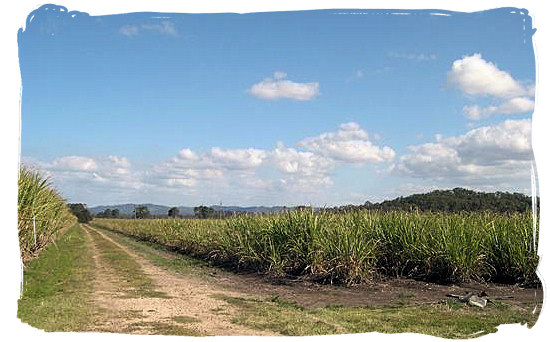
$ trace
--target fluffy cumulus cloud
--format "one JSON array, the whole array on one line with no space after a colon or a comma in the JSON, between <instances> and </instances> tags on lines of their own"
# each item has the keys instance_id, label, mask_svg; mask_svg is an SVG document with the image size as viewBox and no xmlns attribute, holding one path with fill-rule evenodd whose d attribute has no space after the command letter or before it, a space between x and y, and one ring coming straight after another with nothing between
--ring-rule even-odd
<instances>
[{"instance_id":1,"label":"fluffy cumulus cloud","mask_svg":"<svg viewBox=\"0 0 550 342\"><path fill-rule=\"evenodd\" d=\"M356 123L343 123L336 132L323 133L318 136L304 139L298 145L300 149L285 146L282 142L278 142L273 150L249 148L243 149L224 149L215 147L206 152L200 153L187 148L180 150L178 154L166 162L155 165L147 174L146 181L157 186L166 186L184 188L226 187L231 188L236 192L241 192L248 188L253 188L259 191L272 191L283 190L312 192L332 185L331 173L336 165L390 162L396 153L387 146L381 147L374 145L369 139L367 132Z\"/></svg>"},{"instance_id":2,"label":"fluffy cumulus cloud","mask_svg":"<svg viewBox=\"0 0 550 342\"><path fill-rule=\"evenodd\" d=\"M283 143L279 142L271 154L274 165L282 172L291 174L292 173L298 173L306 175L310 175L319 172L323 172L332 168L334 164L332 160L308 151L305 152L297 150L293 148L285 147Z\"/></svg>"},{"instance_id":3,"label":"fluffy cumulus cloud","mask_svg":"<svg viewBox=\"0 0 550 342\"><path fill-rule=\"evenodd\" d=\"M526 97L517 97L508 100L498 105L494 106L489 106L483 107L476 105L470 105L464 106L463 111L464 115L471 120L478 120L489 117L494 115L505 114L513 114L524 113L529 112L534 110L535 106L534 101Z\"/></svg>"},{"instance_id":4,"label":"fluffy cumulus cloud","mask_svg":"<svg viewBox=\"0 0 550 342\"><path fill-rule=\"evenodd\" d=\"M337 132L331 132L323 133L317 136L307 138L298 143L299 145L322 156L343 162L352 163L376 163L388 161L394 158L395 154L394 150L387 146L380 147L373 144L369 139L367 132L360 127L359 124L352 122L341 124Z\"/></svg>"},{"instance_id":5,"label":"fluffy cumulus cloud","mask_svg":"<svg viewBox=\"0 0 550 342\"><path fill-rule=\"evenodd\" d=\"M522 120L507 120L496 125L477 128L469 131L464 135L446 138L440 142L455 148L460 154L466 163L485 164L490 165L509 160L524 161L532 159L531 136L531 120L526 119Z\"/></svg>"},{"instance_id":6,"label":"fluffy cumulus cloud","mask_svg":"<svg viewBox=\"0 0 550 342\"><path fill-rule=\"evenodd\" d=\"M251 148L245 149L232 149L226 150L219 148L212 148L210 152L210 157L213 163L220 165L228 169L251 169L256 168L261 165L267 154L264 150Z\"/></svg>"},{"instance_id":7,"label":"fluffy cumulus cloud","mask_svg":"<svg viewBox=\"0 0 550 342\"><path fill-rule=\"evenodd\" d=\"M528 178L532 159L531 138L531 120L507 120L499 124L473 129L462 135L439 139L438 141L409 147L410 153L402 156L393 166L393 171L399 174L429 179L448 180L468 185L480 183L489 184L496 182L511 181Z\"/></svg>"},{"instance_id":8,"label":"fluffy cumulus cloud","mask_svg":"<svg viewBox=\"0 0 550 342\"><path fill-rule=\"evenodd\" d=\"M182 149L172 160L172 164L189 169L204 170L213 168L222 169L247 170L256 168L262 164L267 155L266 151L259 149L250 148L246 149L222 149L218 147L214 147L205 153L199 154L189 149Z\"/></svg>"},{"instance_id":9,"label":"fluffy cumulus cloud","mask_svg":"<svg viewBox=\"0 0 550 342\"><path fill-rule=\"evenodd\" d=\"M178 154L168 161L153 166L147 174L147 181L153 184L175 187L185 187L187 188L207 185L228 186L228 183L244 174L252 174L257 168L261 166L267 156L267 152L263 150L251 148L245 149L223 149L215 147L204 153L198 153L187 148L180 150Z\"/></svg>"},{"instance_id":10,"label":"fluffy cumulus cloud","mask_svg":"<svg viewBox=\"0 0 550 342\"><path fill-rule=\"evenodd\" d=\"M56 159L49 165L49 169L63 171L77 171L84 172L93 171L98 168L96 161L92 158L80 156L64 156Z\"/></svg>"},{"instance_id":11,"label":"fluffy cumulus cloud","mask_svg":"<svg viewBox=\"0 0 550 342\"><path fill-rule=\"evenodd\" d=\"M168 162L153 166L151 170L146 173L145 181L149 184L156 186L165 186L178 188L181 187L188 188L195 187L202 183L207 183L216 182L221 185L223 184L224 174L223 170L214 168L185 166L187 165L173 160Z\"/></svg>"},{"instance_id":12,"label":"fluffy cumulus cloud","mask_svg":"<svg viewBox=\"0 0 550 342\"><path fill-rule=\"evenodd\" d=\"M399 161L397 164L397 170L402 173L409 175L422 177L439 174L451 174L461 162L458 152L453 148L442 143L427 143L422 145L412 146L409 147L411 153L400 157Z\"/></svg>"},{"instance_id":13,"label":"fluffy cumulus cloud","mask_svg":"<svg viewBox=\"0 0 550 342\"><path fill-rule=\"evenodd\" d=\"M279 180L281 186L297 191L309 191L332 185L332 181L330 177L330 172L333 168L335 164L333 160L309 151L299 151L293 148L286 147L283 143L279 142L274 150L270 154L272 163L282 174Z\"/></svg>"},{"instance_id":14,"label":"fluffy cumulus cloud","mask_svg":"<svg viewBox=\"0 0 550 342\"><path fill-rule=\"evenodd\" d=\"M37 169L44 173L57 186L59 186L63 193L70 197L79 197L81 192L96 193L106 193L120 191L130 191L142 189L145 185L142 181L140 173L133 170L130 162L127 158L116 156L99 157L77 156L64 156L56 158L50 161L41 161L29 159L24 160L24 164Z\"/></svg>"},{"instance_id":15,"label":"fluffy cumulus cloud","mask_svg":"<svg viewBox=\"0 0 550 342\"><path fill-rule=\"evenodd\" d=\"M494 64L483 59L481 54L475 54L470 56L466 56L453 62L451 69L448 73L447 80L449 84L456 87L467 95L476 96L493 96L503 98L508 98L527 95L530 91L512 77L508 72L501 70Z\"/></svg>"},{"instance_id":16,"label":"fluffy cumulus cloud","mask_svg":"<svg viewBox=\"0 0 550 342\"><path fill-rule=\"evenodd\" d=\"M534 85L525 85L513 78L511 74L498 68L496 65L483 59L481 54L475 54L470 56L466 56L461 59L454 61L450 70L447 75L447 84L458 89L471 98L482 97L487 97L498 103L489 106L469 105L463 106L463 112L466 117L471 120L478 120L501 114L519 114L529 112L534 110L534 103L533 99L535 91Z\"/></svg>"},{"instance_id":17,"label":"fluffy cumulus cloud","mask_svg":"<svg viewBox=\"0 0 550 342\"><path fill-rule=\"evenodd\" d=\"M277 184L284 187L296 189L302 186L302 190L310 189L316 186L331 184L328 172L333 166L333 161L310 152L299 151L286 147L279 142L274 150L249 149L229 149L213 148L205 153L197 153L189 149L183 149L169 161L154 166L148 174L151 183L161 185L190 188L195 187L220 187L233 188L235 192L241 192L251 188L261 191L272 191ZM273 178L260 176L258 172L259 168L274 169L280 173Z\"/></svg>"},{"instance_id":18,"label":"fluffy cumulus cloud","mask_svg":"<svg viewBox=\"0 0 550 342\"><path fill-rule=\"evenodd\" d=\"M258 83L255 84L247 91L252 95L261 99L274 100L285 98L301 101L307 101L312 99L319 95L319 82L302 83L294 82L287 79L286 73L282 72L275 72L273 76L264 79Z\"/></svg>"}]
</instances>

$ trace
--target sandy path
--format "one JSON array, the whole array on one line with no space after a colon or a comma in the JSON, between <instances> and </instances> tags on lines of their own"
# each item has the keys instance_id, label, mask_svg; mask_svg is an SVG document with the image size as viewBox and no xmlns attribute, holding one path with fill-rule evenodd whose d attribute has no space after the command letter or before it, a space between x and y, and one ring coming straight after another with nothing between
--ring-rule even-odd
<instances>
[{"instance_id":1,"label":"sandy path","mask_svg":"<svg viewBox=\"0 0 550 342\"><path fill-rule=\"evenodd\" d=\"M98 323L97 330L112 332L129 332L137 334L159 334L158 329L159 324L165 327L177 328L188 329L192 334L221 336L236 335L277 335L272 332L263 332L230 323L231 309L225 301L212 297L216 294L230 296L243 296L243 294L228 291L205 282L196 277L175 274L158 267L98 230L88 225L81 225L91 242L96 268L96 275L94 283L94 302L107 313L104 321ZM100 239L104 239L114 244L137 262L145 275L151 279L156 290L166 294L168 298L124 298L120 288L123 281L100 255L98 244ZM225 311L225 315L216 314L215 310ZM176 322L178 317L184 318L185 322Z\"/></svg>"}]
</instances>

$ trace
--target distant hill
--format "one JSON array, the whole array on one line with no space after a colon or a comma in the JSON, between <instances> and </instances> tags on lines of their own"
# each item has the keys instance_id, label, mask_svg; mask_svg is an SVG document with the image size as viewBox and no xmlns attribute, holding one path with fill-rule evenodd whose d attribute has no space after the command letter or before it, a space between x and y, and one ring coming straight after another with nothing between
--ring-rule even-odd
<instances>
[{"instance_id":1,"label":"distant hill","mask_svg":"<svg viewBox=\"0 0 550 342\"><path fill-rule=\"evenodd\" d=\"M392 210L415 210L441 212L480 211L509 212L524 212L531 209L532 203L531 197L521 193L496 192L492 193L479 192L462 188L455 188L451 190L436 190L428 193L412 195L384 201L379 203L367 203L357 206L347 206L337 208L339 209L354 209L369 208L387 211ZM539 202L537 199L537 207L539 207Z\"/></svg>"}]
</instances>

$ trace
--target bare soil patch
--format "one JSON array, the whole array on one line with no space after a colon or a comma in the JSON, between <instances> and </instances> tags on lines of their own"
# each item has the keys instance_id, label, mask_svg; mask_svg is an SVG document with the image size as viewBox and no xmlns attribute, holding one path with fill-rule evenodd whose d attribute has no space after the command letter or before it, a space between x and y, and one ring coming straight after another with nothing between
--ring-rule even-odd
<instances>
[{"instance_id":1,"label":"bare soil patch","mask_svg":"<svg viewBox=\"0 0 550 342\"><path fill-rule=\"evenodd\" d=\"M467 293L473 293L478 294L484 291L489 298L524 307L535 308L535 302L543 302L543 288L525 288L515 285L473 283L446 285L400 278L390 278L379 281L373 284L366 284L350 287L326 285L304 280L273 279L269 280L257 274L224 274L217 277L219 284L240 292L262 295L274 295L294 301L302 306L316 308L332 305L353 306L373 306L389 304L406 297L410 304L425 304L436 303L446 299L446 294L454 294L463 295Z\"/></svg>"}]
</instances>

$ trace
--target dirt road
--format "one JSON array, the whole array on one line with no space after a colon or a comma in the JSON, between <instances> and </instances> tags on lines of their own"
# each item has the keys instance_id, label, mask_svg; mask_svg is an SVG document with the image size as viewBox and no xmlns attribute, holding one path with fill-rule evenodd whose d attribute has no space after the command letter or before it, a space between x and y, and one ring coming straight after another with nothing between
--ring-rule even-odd
<instances>
[{"instance_id":1,"label":"dirt road","mask_svg":"<svg viewBox=\"0 0 550 342\"><path fill-rule=\"evenodd\" d=\"M104 319L97 324L97 331L144 334L157 334L165 332L189 335L277 335L272 332L263 332L232 324L230 320L231 315L225 301L215 298L219 296L242 296L242 293L234 293L193 276L183 276L160 268L106 234L88 225L82 225L91 242L96 268L96 274L94 284L94 302L105 312ZM125 254L120 258L129 257L135 262L140 270L138 276L140 281L147 280L154 288L152 294L135 293L137 289L125 287L124 283L130 283L134 280L126 279L108 261L108 253Z\"/></svg>"}]
</instances>

